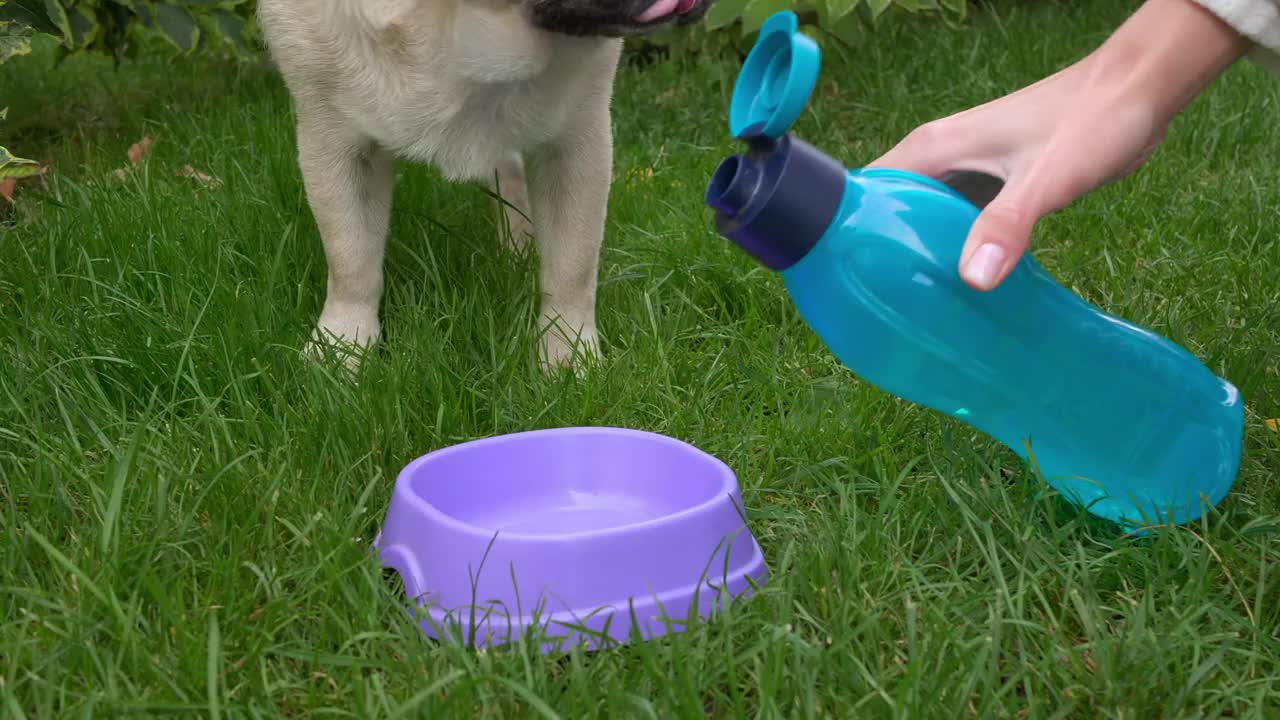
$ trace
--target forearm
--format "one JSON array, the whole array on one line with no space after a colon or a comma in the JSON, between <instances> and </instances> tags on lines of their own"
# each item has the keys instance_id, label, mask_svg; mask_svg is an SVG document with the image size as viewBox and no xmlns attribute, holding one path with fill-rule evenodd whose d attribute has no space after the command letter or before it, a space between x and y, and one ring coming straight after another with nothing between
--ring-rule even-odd
<instances>
[{"instance_id":1,"label":"forearm","mask_svg":"<svg viewBox=\"0 0 1280 720\"><path fill-rule=\"evenodd\" d=\"M1216 15L1238 32L1252 40L1256 47L1248 55L1262 66L1280 74L1280 0L1194 0L1198 4Z\"/></svg>"},{"instance_id":2,"label":"forearm","mask_svg":"<svg viewBox=\"0 0 1280 720\"><path fill-rule=\"evenodd\" d=\"M1089 84L1099 89L1122 95L1143 103L1155 116L1166 121L1175 115L1215 79L1249 50L1253 42L1216 15L1192 0L1149 0L1100 47L1082 63Z\"/></svg>"}]
</instances>

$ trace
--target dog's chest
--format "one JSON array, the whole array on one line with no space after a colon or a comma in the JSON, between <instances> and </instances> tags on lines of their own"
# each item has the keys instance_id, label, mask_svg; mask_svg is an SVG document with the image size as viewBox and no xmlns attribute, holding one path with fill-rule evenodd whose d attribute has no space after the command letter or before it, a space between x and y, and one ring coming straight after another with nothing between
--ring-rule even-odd
<instances>
[{"instance_id":1,"label":"dog's chest","mask_svg":"<svg viewBox=\"0 0 1280 720\"><path fill-rule=\"evenodd\" d=\"M403 66L380 66L379 74L366 74L366 80L348 89L361 97L349 106L357 109L359 117L353 118L370 137L402 157L433 164L452 179L490 178L496 166L513 152L524 151L554 140L563 132L573 113L582 111L583 95L589 90L587 68L575 64L570 56L489 58L489 65L478 65L476 60L440 53Z\"/></svg>"},{"instance_id":2,"label":"dog's chest","mask_svg":"<svg viewBox=\"0 0 1280 720\"><path fill-rule=\"evenodd\" d=\"M387 147L408 158L435 164L446 174L458 178L490 174L503 156L551 141L564 127L567 111L565 93L556 88L533 84L468 86L463 83L443 83L421 88L419 92L387 102L385 97L374 121L378 124L377 139Z\"/></svg>"}]
</instances>

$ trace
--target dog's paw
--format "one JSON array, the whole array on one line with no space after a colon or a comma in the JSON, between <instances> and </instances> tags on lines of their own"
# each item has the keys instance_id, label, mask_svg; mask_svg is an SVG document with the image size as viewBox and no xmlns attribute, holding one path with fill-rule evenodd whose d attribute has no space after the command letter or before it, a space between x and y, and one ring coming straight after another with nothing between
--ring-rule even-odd
<instances>
[{"instance_id":1,"label":"dog's paw","mask_svg":"<svg viewBox=\"0 0 1280 720\"><path fill-rule=\"evenodd\" d=\"M319 359L335 357L349 370L356 371L371 347L377 343L381 335L380 323L375 313L339 312L329 312L327 308L322 315L311 340L305 348L305 353L312 358Z\"/></svg>"},{"instance_id":2,"label":"dog's paw","mask_svg":"<svg viewBox=\"0 0 1280 720\"><path fill-rule=\"evenodd\" d=\"M545 373L568 369L580 376L590 361L598 359L600 354L598 333L594 327L583 328L580 332L567 331L561 323L549 323L544 329L540 344L540 363Z\"/></svg>"}]
</instances>

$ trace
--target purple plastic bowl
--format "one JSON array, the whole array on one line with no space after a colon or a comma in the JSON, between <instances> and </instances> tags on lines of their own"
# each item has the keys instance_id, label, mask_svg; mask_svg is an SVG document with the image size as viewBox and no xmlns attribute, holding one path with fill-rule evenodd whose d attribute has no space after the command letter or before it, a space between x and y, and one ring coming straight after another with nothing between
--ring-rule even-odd
<instances>
[{"instance_id":1,"label":"purple plastic bowl","mask_svg":"<svg viewBox=\"0 0 1280 720\"><path fill-rule=\"evenodd\" d=\"M474 441L432 452L408 465L399 476L383 529L376 543L382 564L399 572L408 595L427 611L422 626L432 638L459 638L481 647L515 641L535 626L541 631L544 652L582 643L596 650L612 641L624 644L637 635L646 640L682 629L693 614L704 620L768 579L762 551L745 524L735 473L721 461L683 442L657 434L616 428L566 428L513 434Z\"/></svg>"}]
</instances>

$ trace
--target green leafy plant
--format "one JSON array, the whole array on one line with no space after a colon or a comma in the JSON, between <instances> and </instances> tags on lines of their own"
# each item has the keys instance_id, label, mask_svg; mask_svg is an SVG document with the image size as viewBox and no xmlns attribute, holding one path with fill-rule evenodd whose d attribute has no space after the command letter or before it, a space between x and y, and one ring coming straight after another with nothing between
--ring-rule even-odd
<instances>
[{"instance_id":1,"label":"green leafy plant","mask_svg":"<svg viewBox=\"0 0 1280 720\"><path fill-rule=\"evenodd\" d=\"M11 203L15 184L18 179L38 175L45 170L38 162L15 156L0 144L0 200ZM0 218L7 214L7 208L0 201ZM0 121L4 120L7 115L7 108L0 108Z\"/></svg>"},{"instance_id":2,"label":"green leafy plant","mask_svg":"<svg viewBox=\"0 0 1280 720\"><path fill-rule=\"evenodd\" d=\"M41 173L41 167L37 162L14 156L4 147L0 145L0 180L11 177L18 178L28 177Z\"/></svg>"},{"instance_id":3,"label":"green leafy plant","mask_svg":"<svg viewBox=\"0 0 1280 720\"><path fill-rule=\"evenodd\" d=\"M33 31L29 26L10 20L4 19L4 0L0 0L0 64L15 56L30 54L31 50L30 42Z\"/></svg>"},{"instance_id":4,"label":"green leafy plant","mask_svg":"<svg viewBox=\"0 0 1280 720\"><path fill-rule=\"evenodd\" d=\"M705 27L709 30L718 30L737 25L744 36L755 33L772 14L784 10L791 10L800 15L804 23L814 25L825 31L840 35L874 27L890 9L914 13L930 13L939 15L949 23L956 24L968 15L970 0L718 0L706 16Z\"/></svg>"},{"instance_id":5,"label":"green leafy plant","mask_svg":"<svg viewBox=\"0 0 1280 720\"><path fill-rule=\"evenodd\" d=\"M37 32L58 38L65 53L104 52L119 58L134 54L140 38L148 34L162 37L180 54L187 55L216 43L242 56L252 55L253 0L172 0L168 2L153 0L0 0L0 62L30 52L30 37Z\"/></svg>"},{"instance_id":6,"label":"green leafy plant","mask_svg":"<svg viewBox=\"0 0 1280 720\"><path fill-rule=\"evenodd\" d=\"M665 31L651 38L631 41L628 47L634 63L647 64L657 58L691 54L701 56L742 55L749 51L755 35L767 19L779 11L788 10L796 13L805 32L826 36L846 45L855 46L881 29L885 18L891 15L916 15L937 17L950 29L959 29L975 7L985 4L982 0L717 0L703 21L691 31Z\"/></svg>"},{"instance_id":7,"label":"green leafy plant","mask_svg":"<svg viewBox=\"0 0 1280 720\"><path fill-rule=\"evenodd\" d=\"M35 175L41 173L41 167L39 163L12 155L5 147L0 146L0 180L11 177L18 178ZM4 120L7 116L8 107L0 108L0 121Z\"/></svg>"},{"instance_id":8,"label":"green leafy plant","mask_svg":"<svg viewBox=\"0 0 1280 720\"><path fill-rule=\"evenodd\" d=\"M108 54L116 60L132 56L150 38L162 38L176 54L187 55L217 47L246 59L255 56L253 0L15 0L0 0L0 64L31 52L35 35L44 35L57 40L58 59L74 54L91 53ZM0 183L6 183L10 193L15 179L38 174L44 170L38 163L15 156L0 145Z\"/></svg>"}]
</instances>

